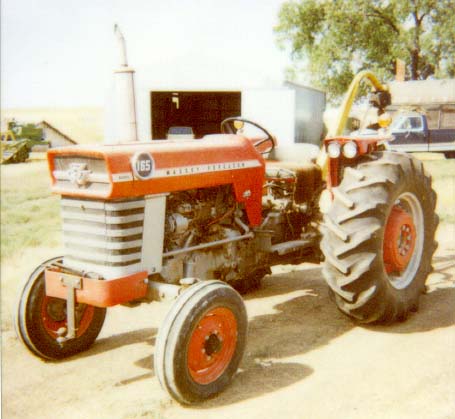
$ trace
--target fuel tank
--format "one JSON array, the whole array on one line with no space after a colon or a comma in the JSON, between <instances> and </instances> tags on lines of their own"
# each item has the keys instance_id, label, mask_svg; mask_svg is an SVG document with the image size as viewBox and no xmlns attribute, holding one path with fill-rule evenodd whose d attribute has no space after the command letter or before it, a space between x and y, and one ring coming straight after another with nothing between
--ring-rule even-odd
<instances>
[{"instance_id":1,"label":"fuel tank","mask_svg":"<svg viewBox=\"0 0 455 419\"><path fill-rule=\"evenodd\" d=\"M108 145L77 146L53 149L48 152L48 160L52 183L52 191L60 195L101 200L118 200L221 185L232 184L237 202L245 204L250 224L257 225L261 220L261 200L265 166L264 160L247 138L235 135L210 135L201 139L153 141L149 142Z\"/></svg>"}]
</instances>

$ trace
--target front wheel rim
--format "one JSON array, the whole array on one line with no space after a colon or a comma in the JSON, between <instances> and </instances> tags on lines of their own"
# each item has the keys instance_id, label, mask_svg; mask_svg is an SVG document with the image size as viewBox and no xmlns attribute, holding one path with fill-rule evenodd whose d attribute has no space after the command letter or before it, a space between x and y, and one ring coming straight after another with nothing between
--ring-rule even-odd
<instances>
[{"instance_id":1,"label":"front wheel rim","mask_svg":"<svg viewBox=\"0 0 455 419\"><path fill-rule=\"evenodd\" d=\"M423 211L420 202L413 193L407 192L400 195L393 206L387 219L384 235L383 248L383 255L384 267L389 281L392 286L397 289L405 289L413 280L418 271L423 251L424 237L424 230L425 232Z\"/></svg>"},{"instance_id":2,"label":"front wheel rim","mask_svg":"<svg viewBox=\"0 0 455 419\"><path fill-rule=\"evenodd\" d=\"M41 318L44 329L49 336L55 339L58 335L58 330L62 328L67 328L66 300L64 300L52 297L44 296L41 306ZM75 308L77 330L76 333L76 337L82 336L88 329L94 317L95 307L88 305L78 303Z\"/></svg>"},{"instance_id":3,"label":"front wheel rim","mask_svg":"<svg viewBox=\"0 0 455 419\"><path fill-rule=\"evenodd\" d=\"M192 379L199 384L205 385L214 382L222 375L229 365L234 355L237 343L237 322L233 313L230 309L223 307L218 307L207 312L200 320L193 331L189 341L187 353L187 366Z\"/></svg>"}]
</instances>

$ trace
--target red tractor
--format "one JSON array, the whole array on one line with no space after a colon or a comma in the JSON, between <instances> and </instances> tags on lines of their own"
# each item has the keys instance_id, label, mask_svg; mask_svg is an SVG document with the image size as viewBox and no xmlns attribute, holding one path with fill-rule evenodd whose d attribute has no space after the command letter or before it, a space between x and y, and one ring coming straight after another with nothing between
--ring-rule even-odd
<instances>
[{"instance_id":1,"label":"red tractor","mask_svg":"<svg viewBox=\"0 0 455 419\"><path fill-rule=\"evenodd\" d=\"M436 246L434 236L438 221L435 211L436 195L421 163L409 155L382 150L383 136L336 137L325 140L324 147L328 154L328 174L324 180L321 167L305 156L306 148L298 143L288 147L276 146L274 138L263 127L261 139L236 134L239 128L253 123L236 117L222 122L221 133L198 139L167 140L53 149L47 153L53 192L61 195L65 255L42 263L31 275L23 290L18 308L16 326L18 336L32 353L44 359L61 359L85 350L94 342L102 327L107 307L123 304L132 306L169 297L176 298L158 334L154 357L154 370L163 388L180 403L190 403L213 396L225 388L236 372L245 349L248 320L244 304L239 293L256 287L273 265L323 260L323 273L339 309L360 323L392 322L403 319L417 308L419 296L424 290ZM323 217L319 209L319 199L323 190L333 201Z\"/></svg>"}]
</instances>

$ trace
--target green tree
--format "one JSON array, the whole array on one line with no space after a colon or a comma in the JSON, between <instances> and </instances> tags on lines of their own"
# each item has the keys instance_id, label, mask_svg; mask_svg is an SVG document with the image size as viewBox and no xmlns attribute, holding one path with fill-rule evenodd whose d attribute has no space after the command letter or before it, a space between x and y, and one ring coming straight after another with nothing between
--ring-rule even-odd
<instances>
[{"instance_id":1,"label":"green tree","mask_svg":"<svg viewBox=\"0 0 455 419\"><path fill-rule=\"evenodd\" d=\"M299 63L315 85L328 91L330 99L336 99L346 90L354 75L360 70L371 69L383 80L391 80L395 73L396 59L406 62L406 78L414 80L432 77L455 77L455 7L454 0L304 0L296 1L290 0L283 4L279 13L279 22L275 29L281 47L289 47L295 66L290 72L291 77L297 74Z\"/></svg>"}]
</instances>

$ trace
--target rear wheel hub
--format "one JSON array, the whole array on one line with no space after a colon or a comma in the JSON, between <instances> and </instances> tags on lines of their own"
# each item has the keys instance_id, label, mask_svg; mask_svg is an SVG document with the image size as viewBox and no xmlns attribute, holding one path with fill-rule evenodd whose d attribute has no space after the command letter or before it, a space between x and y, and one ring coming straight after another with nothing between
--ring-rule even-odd
<instances>
[{"instance_id":1,"label":"rear wheel hub","mask_svg":"<svg viewBox=\"0 0 455 419\"><path fill-rule=\"evenodd\" d=\"M385 231L383 252L386 271L389 274L395 272L402 272L407 266L412 256L414 250L416 238L416 230L412 216L406 210L395 204L388 218Z\"/></svg>"}]
</instances>

